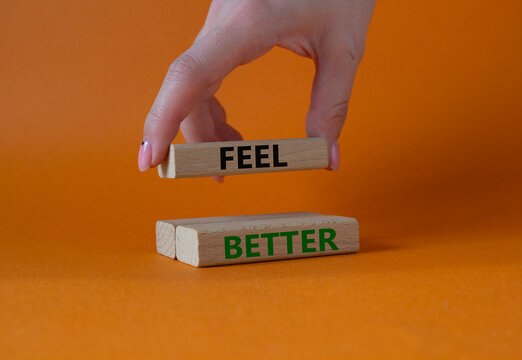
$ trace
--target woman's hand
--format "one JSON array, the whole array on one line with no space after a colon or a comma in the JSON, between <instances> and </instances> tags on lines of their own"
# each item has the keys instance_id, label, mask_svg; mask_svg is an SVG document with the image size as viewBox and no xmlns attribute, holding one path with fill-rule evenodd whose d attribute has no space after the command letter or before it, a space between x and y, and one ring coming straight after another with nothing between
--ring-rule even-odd
<instances>
[{"instance_id":1,"label":"woman's hand","mask_svg":"<svg viewBox=\"0 0 522 360\"><path fill-rule=\"evenodd\" d=\"M325 137L329 145L330 168L337 171L340 160L338 139L346 117L352 87L357 68L363 56L367 29L374 7L375 0L213 0L205 24L190 48L172 63L154 103L147 117L144 128L144 139L140 148L138 163L141 171L157 165L163 160L167 153L169 145L180 128L187 142L200 142L241 140L241 134L227 123L224 109L214 95L218 89L222 80L235 68L252 61L266 53L274 46L280 46L301 55L312 58L316 67L309 109L306 120L306 130L309 137Z\"/></svg>"}]
</instances>

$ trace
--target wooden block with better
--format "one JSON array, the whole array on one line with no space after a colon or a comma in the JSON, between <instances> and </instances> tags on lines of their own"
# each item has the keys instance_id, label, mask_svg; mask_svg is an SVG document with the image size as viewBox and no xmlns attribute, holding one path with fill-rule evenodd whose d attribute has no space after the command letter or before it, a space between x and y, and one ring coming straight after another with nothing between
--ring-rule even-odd
<instances>
[{"instance_id":1,"label":"wooden block with better","mask_svg":"<svg viewBox=\"0 0 522 360\"><path fill-rule=\"evenodd\" d=\"M182 144L171 144L167 158L157 167L160 178L180 178L229 175L313 169L323 169L328 167L328 154L327 143L324 138L306 138L296 139L215 142Z\"/></svg>"},{"instance_id":2,"label":"wooden block with better","mask_svg":"<svg viewBox=\"0 0 522 360\"><path fill-rule=\"evenodd\" d=\"M317 215L315 216L302 216L287 218L277 218L257 220L242 220L217 223L182 225L176 227L176 256L179 261L198 267L254 262L305 257L351 253L359 251L358 223L356 219L346 217Z\"/></svg>"},{"instance_id":3,"label":"wooden block with better","mask_svg":"<svg viewBox=\"0 0 522 360\"><path fill-rule=\"evenodd\" d=\"M176 247L175 243L176 227L180 225L205 224L208 223L219 223L244 220L255 220L277 218L281 218L315 216L320 214L309 212L289 212L285 213L279 213L261 214L245 215L231 216L213 217L195 218L172 220L161 220L156 222L156 245L158 253L173 259L176 257Z\"/></svg>"}]
</instances>

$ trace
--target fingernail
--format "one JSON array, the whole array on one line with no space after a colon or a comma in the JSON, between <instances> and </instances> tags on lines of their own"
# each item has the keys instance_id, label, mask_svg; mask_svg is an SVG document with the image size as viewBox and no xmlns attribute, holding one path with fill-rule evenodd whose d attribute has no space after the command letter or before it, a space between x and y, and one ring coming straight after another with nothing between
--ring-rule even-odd
<instances>
[{"instance_id":1,"label":"fingernail","mask_svg":"<svg viewBox=\"0 0 522 360\"><path fill-rule=\"evenodd\" d=\"M149 138L145 135L141 144L138 157L138 162L139 170L143 172L150 168L151 163L152 159L152 151L150 142Z\"/></svg>"},{"instance_id":2,"label":"fingernail","mask_svg":"<svg viewBox=\"0 0 522 360\"><path fill-rule=\"evenodd\" d=\"M220 183L224 183L224 177L222 176L212 176L212 179L217 182Z\"/></svg>"},{"instance_id":3,"label":"fingernail","mask_svg":"<svg viewBox=\"0 0 522 360\"><path fill-rule=\"evenodd\" d=\"M338 171L339 170L340 162L340 153L339 144L337 140L332 144L330 151L330 161L329 168L334 171Z\"/></svg>"}]
</instances>

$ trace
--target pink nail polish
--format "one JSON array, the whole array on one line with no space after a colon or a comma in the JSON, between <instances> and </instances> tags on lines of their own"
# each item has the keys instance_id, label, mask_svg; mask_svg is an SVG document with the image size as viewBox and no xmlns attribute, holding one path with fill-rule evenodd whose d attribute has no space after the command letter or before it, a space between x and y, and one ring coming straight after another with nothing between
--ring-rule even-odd
<instances>
[{"instance_id":1,"label":"pink nail polish","mask_svg":"<svg viewBox=\"0 0 522 360\"><path fill-rule=\"evenodd\" d=\"M152 150L149 138L145 135L141 144L138 157L138 162L139 170L141 171L145 171L150 168L151 163L152 159Z\"/></svg>"},{"instance_id":2,"label":"pink nail polish","mask_svg":"<svg viewBox=\"0 0 522 360\"><path fill-rule=\"evenodd\" d=\"M338 171L339 170L340 162L340 150L339 145L337 139L332 145L330 151L330 163L329 168L334 171Z\"/></svg>"},{"instance_id":3,"label":"pink nail polish","mask_svg":"<svg viewBox=\"0 0 522 360\"><path fill-rule=\"evenodd\" d=\"M224 183L224 177L222 176L212 176L212 179L217 182L220 183Z\"/></svg>"}]
</instances>

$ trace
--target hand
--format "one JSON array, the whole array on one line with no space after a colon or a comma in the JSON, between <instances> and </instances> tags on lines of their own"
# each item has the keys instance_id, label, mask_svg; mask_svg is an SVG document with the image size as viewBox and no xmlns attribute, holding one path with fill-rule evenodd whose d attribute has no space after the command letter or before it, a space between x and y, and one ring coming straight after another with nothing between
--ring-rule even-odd
<instances>
[{"instance_id":1,"label":"hand","mask_svg":"<svg viewBox=\"0 0 522 360\"><path fill-rule=\"evenodd\" d=\"M190 48L172 63L154 103L147 117L144 128L144 139L140 148L138 163L141 171L157 165L166 157L169 145L180 128L187 142L229 141L242 139L240 133L227 123L224 109L214 95L225 77L235 68L252 61L266 53L274 46L280 46L300 55L313 59L316 69L312 90L310 105L306 120L306 129L308 137L323 137L327 139L329 148L329 168L337 171L340 161L338 139L346 117L352 87L357 68L363 56L367 29L376 0L213 0L205 24Z\"/></svg>"}]
</instances>

